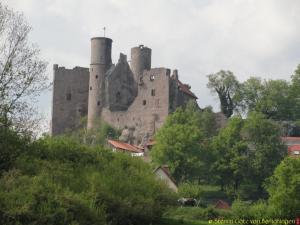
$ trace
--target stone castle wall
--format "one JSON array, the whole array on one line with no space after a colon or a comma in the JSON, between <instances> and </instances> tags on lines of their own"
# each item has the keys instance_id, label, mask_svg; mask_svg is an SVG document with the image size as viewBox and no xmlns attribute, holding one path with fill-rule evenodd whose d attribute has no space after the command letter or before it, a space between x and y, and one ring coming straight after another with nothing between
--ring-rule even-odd
<instances>
[{"instance_id":1,"label":"stone castle wall","mask_svg":"<svg viewBox=\"0 0 300 225\"><path fill-rule=\"evenodd\" d=\"M138 94L133 103L129 106L128 110L124 111L117 111L113 112L108 109L110 108L104 108L102 112L102 119L117 128L121 129L126 127L133 130L135 139L134 142L139 144L144 138L150 137L154 134L156 130L160 128L165 120L169 113L169 98L170 76L170 70L163 68L156 68L148 71L144 71L141 81L138 86Z\"/></svg>"},{"instance_id":2,"label":"stone castle wall","mask_svg":"<svg viewBox=\"0 0 300 225\"><path fill-rule=\"evenodd\" d=\"M54 71L53 88L52 111L52 118L50 134L55 135L62 134L69 129L73 129L77 127L80 123L81 118L87 115L88 106L89 74L89 68L76 67L73 69L67 69L64 67L58 67L58 65L54 65L53 69Z\"/></svg>"}]
</instances>

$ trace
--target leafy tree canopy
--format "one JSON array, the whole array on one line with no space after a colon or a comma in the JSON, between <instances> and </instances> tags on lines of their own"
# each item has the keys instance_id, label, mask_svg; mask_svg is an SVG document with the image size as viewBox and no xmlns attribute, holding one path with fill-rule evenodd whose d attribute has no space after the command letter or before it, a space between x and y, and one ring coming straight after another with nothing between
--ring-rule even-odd
<instances>
[{"instance_id":1,"label":"leafy tree canopy","mask_svg":"<svg viewBox=\"0 0 300 225\"><path fill-rule=\"evenodd\" d=\"M274 169L280 162L286 153L286 148L283 144L280 138L280 130L277 124L266 118L262 113L252 112L247 119L243 119L240 117L232 117L225 128L221 130L219 134L214 138L211 144L211 150L214 156L214 161L212 165L212 170L219 178L219 182L222 186L233 187L236 191L242 183L256 184L259 193L263 195L262 185L265 179L271 175Z\"/></svg>"},{"instance_id":2,"label":"leafy tree canopy","mask_svg":"<svg viewBox=\"0 0 300 225\"><path fill-rule=\"evenodd\" d=\"M153 162L157 164L168 164L173 175L177 181L182 181L191 179L195 177L197 171L202 164L201 157L202 148L200 143L203 138L203 133L199 126L200 122L199 111L196 107L189 103L185 109L179 108L172 114L168 117L163 127L159 130L155 136L156 143L151 152Z\"/></svg>"},{"instance_id":3,"label":"leafy tree canopy","mask_svg":"<svg viewBox=\"0 0 300 225\"><path fill-rule=\"evenodd\" d=\"M282 218L288 218L293 219L300 214L300 194L299 196L300 189L300 158L292 158L288 157L282 161L275 171L273 175L269 180L267 187L268 192L270 196L269 201L270 206L274 208L276 216Z\"/></svg>"},{"instance_id":4,"label":"leafy tree canopy","mask_svg":"<svg viewBox=\"0 0 300 225\"><path fill-rule=\"evenodd\" d=\"M239 83L234 75L231 71L226 71L222 70L218 72L217 73L208 75L209 82L208 82L207 86L213 93L217 93L220 101L220 105L222 113L228 118L233 114L235 108L235 104L236 104L234 100L239 87Z\"/></svg>"}]
</instances>

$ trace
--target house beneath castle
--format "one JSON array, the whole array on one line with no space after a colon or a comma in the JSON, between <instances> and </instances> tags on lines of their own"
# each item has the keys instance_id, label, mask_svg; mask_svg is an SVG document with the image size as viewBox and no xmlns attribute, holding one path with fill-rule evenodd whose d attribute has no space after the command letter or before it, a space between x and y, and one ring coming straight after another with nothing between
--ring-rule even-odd
<instances>
[{"instance_id":1,"label":"house beneath castle","mask_svg":"<svg viewBox=\"0 0 300 225\"><path fill-rule=\"evenodd\" d=\"M137 144L148 140L162 125L170 113L175 111L177 107L185 105L190 100L196 102L197 98L191 90L190 86L182 83L179 79L177 70L172 70L165 68L151 68L151 49L142 45L131 48L131 53L130 66L128 63L127 56L121 53L117 63L113 64L111 58L112 40L104 37L96 37L91 39L91 59L90 68L76 67L72 69L67 69L56 64L53 67L54 71L53 90L52 112L51 135L58 135L77 128L80 124L81 118L87 117L87 129L93 129L97 125L97 121L102 120L119 129L126 130L135 138L131 141Z\"/></svg>"}]
</instances>

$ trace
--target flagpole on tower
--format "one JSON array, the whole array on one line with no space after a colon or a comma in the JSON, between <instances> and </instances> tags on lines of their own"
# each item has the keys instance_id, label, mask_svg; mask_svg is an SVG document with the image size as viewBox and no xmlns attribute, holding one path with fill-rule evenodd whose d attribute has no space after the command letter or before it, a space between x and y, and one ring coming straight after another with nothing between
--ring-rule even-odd
<instances>
[{"instance_id":1,"label":"flagpole on tower","mask_svg":"<svg viewBox=\"0 0 300 225\"><path fill-rule=\"evenodd\" d=\"M104 34L104 38L105 36L106 27L103 27Z\"/></svg>"}]
</instances>

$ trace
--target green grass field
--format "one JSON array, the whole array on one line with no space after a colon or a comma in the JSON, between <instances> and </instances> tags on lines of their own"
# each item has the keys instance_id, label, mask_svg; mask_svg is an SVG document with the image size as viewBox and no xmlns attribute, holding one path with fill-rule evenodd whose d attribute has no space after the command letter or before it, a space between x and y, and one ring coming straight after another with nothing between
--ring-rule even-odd
<instances>
[{"instance_id":1,"label":"green grass field","mask_svg":"<svg viewBox=\"0 0 300 225\"><path fill-rule=\"evenodd\" d=\"M164 218L161 225L205 225L209 224L208 219L209 218L214 218L218 217L225 218L232 212L225 210L218 210L213 207L216 201L220 199L228 201L226 194L220 190L220 186L210 185L200 185L203 191L202 196L202 207L175 207L171 208L164 214ZM214 224L212 223L210 225Z\"/></svg>"}]
</instances>

